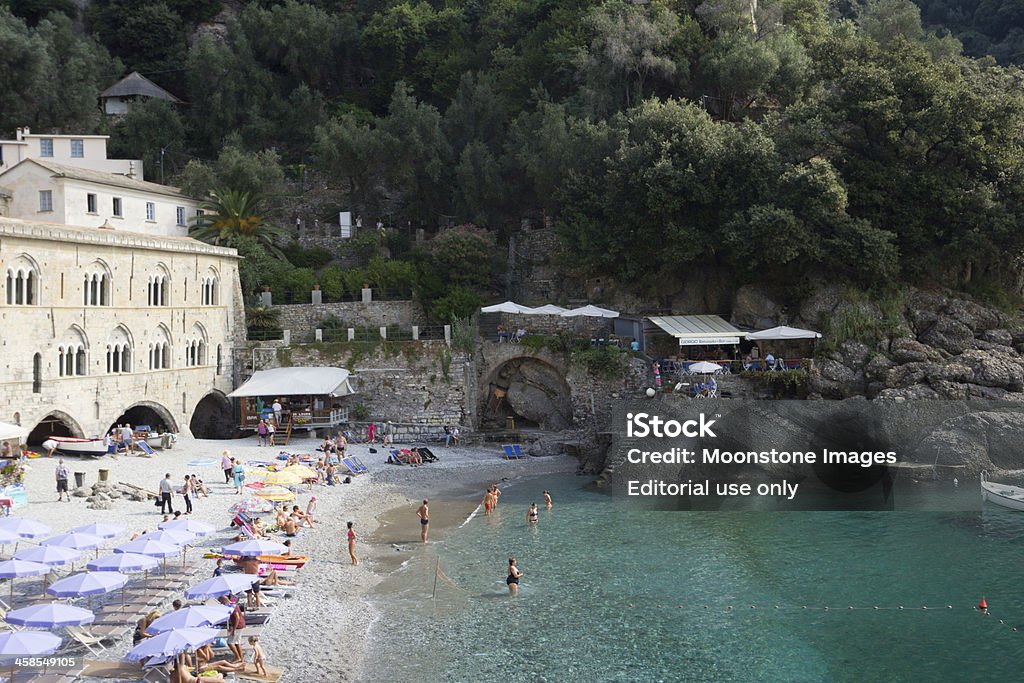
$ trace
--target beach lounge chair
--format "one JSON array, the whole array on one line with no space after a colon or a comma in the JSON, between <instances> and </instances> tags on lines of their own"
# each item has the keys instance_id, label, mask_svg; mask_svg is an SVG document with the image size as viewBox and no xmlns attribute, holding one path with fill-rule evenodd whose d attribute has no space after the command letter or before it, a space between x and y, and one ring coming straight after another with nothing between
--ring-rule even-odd
<instances>
[{"instance_id":1,"label":"beach lounge chair","mask_svg":"<svg viewBox=\"0 0 1024 683\"><path fill-rule=\"evenodd\" d=\"M69 649L77 649L82 646L95 656L101 656L109 649L102 644L104 640L108 640L111 638L98 635L92 633L92 631L82 627L69 626L64 629L74 643L69 645Z\"/></svg>"},{"instance_id":2,"label":"beach lounge chair","mask_svg":"<svg viewBox=\"0 0 1024 683\"><path fill-rule=\"evenodd\" d=\"M510 460L515 459L519 459L515 452L513 445L507 444L502 445L503 453L503 459Z\"/></svg>"},{"instance_id":3,"label":"beach lounge chair","mask_svg":"<svg viewBox=\"0 0 1024 683\"><path fill-rule=\"evenodd\" d=\"M353 456L349 456L350 460L357 465L360 469L363 474L369 471L366 465L356 456L352 455Z\"/></svg>"},{"instance_id":4,"label":"beach lounge chair","mask_svg":"<svg viewBox=\"0 0 1024 683\"><path fill-rule=\"evenodd\" d=\"M361 474L362 470L348 457L346 457L341 459L341 463L351 474L356 475Z\"/></svg>"},{"instance_id":5,"label":"beach lounge chair","mask_svg":"<svg viewBox=\"0 0 1024 683\"><path fill-rule=\"evenodd\" d=\"M388 464L392 464L405 465L409 464L408 457L401 455L398 449L390 449L390 454L387 461Z\"/></svg>"},{"instance_id":6,"label":"beach lounge chair","mask_svg":"<svg viewBox=\"0 0 1024 683\"><path fill-rule=\"evenodd\" d=\"M527 457L527 455L523 452L520 444L513 444L512 447L516 458L518 459Z\"/></svg>"}]
</instances>

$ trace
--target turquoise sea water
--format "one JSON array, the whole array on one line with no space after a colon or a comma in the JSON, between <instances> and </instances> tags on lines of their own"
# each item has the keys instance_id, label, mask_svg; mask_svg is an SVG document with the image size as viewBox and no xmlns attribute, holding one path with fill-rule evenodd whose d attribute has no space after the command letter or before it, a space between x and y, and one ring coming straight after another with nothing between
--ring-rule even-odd
<instances>
[{"instance_id":1,"label":"turquoise sea water","mask_svg":"<svg viewBox=\"0 0 1024 683\"><path fill-rule=\"evenodd\" d=\"M388 579L376 599L384 615L373 631L364 679L372 681L976 681L1024 679L1024 591L1020 577L1024 561L1024 514L981 506L975 487L916 491L899 499L908 512L661 512L631 509L600 493L584 490L580 477L521 482L505 489L496 515L479 515L424 549ZM528 527L525 512L545 487L553 491L555 508L541 511L539 525ZM518 598L510 598L504 583L508 556L515 556L524 574ZM972 608L984 593L993 614L985 616ZM456 588L441 579L431 600L436 563Z\"/></svg>"}]
</instances>

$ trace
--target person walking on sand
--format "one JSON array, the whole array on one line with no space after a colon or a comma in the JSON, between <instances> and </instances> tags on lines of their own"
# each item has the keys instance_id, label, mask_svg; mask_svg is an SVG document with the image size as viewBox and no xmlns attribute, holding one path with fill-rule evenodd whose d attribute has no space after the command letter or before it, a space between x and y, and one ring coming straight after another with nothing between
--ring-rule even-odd
<instances>
[{"instance_id":1,"label":"person walking on sand","mask_svg":"<svg viewBox=\"0 0 1024 683\"><path fill-rule=\"evenodd\" d=\"M170 473L166 473L165 478L160 481L159 487L159 491L161 498L161 513L168 512L174 514L172 500L173 486Z\"/></svg>"},{"instance_id":2,"label":"person walking on sand","mask_svg":"<svg viewBox=\"0 0 1024 683\"><path fill-rule=\"evenodd\" d=\"M528 514L528 524L534 525L538 523L538 506L536 502L534 502L529 509Z\"/></svg>"},{"instance_id":3,"label":"person walking on sand","mask_svg":"<svg viewBox=\"0 0 1024 683\"><path fill-rule=\"evenodd\" d=\"M548 490L544 490L543 493L544 499L546 504L546 508L551 509L553 504L551 495Z\"/></svg>"},{"instance_id":4,"label":"person walking on sand","mask_svg":"<svg viewBox=\"0 0 1024 683\"><path fill-rule=\"evenodd\" d=\"M347 524L347 532L348 550L350 557L352 566L358 565L359 561L355 553L356 541L356 533L353 528L354 524L351 520Z\"/></svg>"},{"instance_id":5,"label":"person walking on sand","mask_svg":"<svg viewBox=\"0 0 1024 683\"><path fill-rule=\"evenodd\" d=\"M121 433L126 455L134 455L134 436L132 428L130 424L126 423L122 428Z\"/></svg>"},{"instance_id":6,"label":"person walking on sand","mask_svg":"<svg viewBox=\"0 0 1024 683\"><path fill-rule=\"evenodd\" d=\"M258 439L258 446L263 446L266 440L268 432L268 426L265 419L261 419L256 428Z\"/></svg>"},{"instance_id":7,"label":"person walking on sand","mask_svg":"<svg viewBox=\"0 0 1024 683\"><path fill-rule=\"evenodd\" d=\"M367 428L367 440L370 445L375 445L376 441L376 425L374 422L370 422Z\"/></svg>"},{"instance_id":8,"label":"person walking on sand","mask_svg":"<svg viewBox=\"0 0 1024 683\"><path fill-rule=\"evenodd\" d=\"M267 439L267 445L272 446L276 446L274 437L276 429L272 422L266 423Z\"/></svg>"},{"instance_id":9,"label":"person walking on sand","mask_svg":"<svg viewBox=\"0 0 1024 683\"><path fill-rule=\"evenodd\" d=\"M193 493L193 484L190 475L185 475L184 483L181 489L186 508L185 510L185 514L192 514L192 506L191 497Z\"/></svg>"},{"instance_id":10,"label":"person walking on sand","mask_svg":"<svg viewBox=\"0 0 1024 683\"><path fill-rule=\"evenodd\" d=\"M226 484L231 484L232 472L233 465L229 450L225 450L222 452L221 467L224 473Z\"/></svg>"},{"instance_id":11,"label":"person walking on sand","mask_svg":"<svg viewBox=\"0 0 1024 683\"><path fill-rule=\"evenodd\" d=\"M258 636L249 636L248 641L253 651L253 662L256 674L267 678L267 671L265 667L265 658Z\"/></svg>"},{"instance_id":12,"label":"person walking on sand","mask_svg":"<svg viewBox=\"0 0 1024 683\"><path fill-rule=\"evenodd\" d=\"M56 469L56 486L58 494L58 502L65 498L70 502L70 497L68 491L68 482L69 472L67 467L63 458L60 458Z\"/></svg>"},{"instance_id":13,"label":"person walking on sand","mask_svg":"<svg viewBox=\"0 0 1024 683\"><path fill-rule=\"evenodd\" d=\"M429 515L428 500L424 499L422 504L418 509L416 513L420 520L421 528L421 538L423 543L427 542L429 526Z\"/></svg>"},{"instance_id":14,"label":"person walking on sand","mask_svg":"<svg viewBox=\"0 0 1024 683\"><path fill-rule=\"evenodd\" d=\"M516 562L516 558L510 558L509 561L508 572L506 582L511 596L516 596L518 592L518 587L519 581L523 574L518 568Z\"/></svg>"},{"instance_id":15,"label":"person walking on sand","mask_svg":"<svg viewBox=\"0 0 1024 683\"><path fill-rule=\"evenodd\" d=\"M244 468L240 460L232 459L233 465L232 471L236 493L240 495L244 486L245 472Z\"/></svg>"}]
</instances>

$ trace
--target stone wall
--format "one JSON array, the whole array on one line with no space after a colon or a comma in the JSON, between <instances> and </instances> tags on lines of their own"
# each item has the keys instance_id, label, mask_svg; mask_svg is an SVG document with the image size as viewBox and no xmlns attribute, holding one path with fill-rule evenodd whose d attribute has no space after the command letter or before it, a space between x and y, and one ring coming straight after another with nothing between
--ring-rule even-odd
<instances>
[{"instance_id":1,"label":"stone wall","mask_svg":"<svg viewBox=\"0 0 1024 683\"><path fill-rule=\"evenodd\" d=\"M310 342L314 340L315 331L326 317L333 316L344 322L346 327L369 327L373 328L395 325L407 329L414 325L425 326L426 319L419 304L413 301L400 301L346 302L315 304L298 304L274 306L280 313L279 326L284 330L290 330L292 340L299 342Z\"/></svg>"},{"instance_id":2,"label":"stone wall","mask_svg":"<svg viewBox=\"0 0 1024 683\"><path fill-rule=\"evenodd\" d=\"M555 335L561 333L569 333L587 337L602 336L606 337L612 331L612 319L582 316L568 317L557 315L512 314L501 313L501 323L506 331L513 332L519 329L526 329L528 334L547 335Z\"/></svg>"}]
</instances>

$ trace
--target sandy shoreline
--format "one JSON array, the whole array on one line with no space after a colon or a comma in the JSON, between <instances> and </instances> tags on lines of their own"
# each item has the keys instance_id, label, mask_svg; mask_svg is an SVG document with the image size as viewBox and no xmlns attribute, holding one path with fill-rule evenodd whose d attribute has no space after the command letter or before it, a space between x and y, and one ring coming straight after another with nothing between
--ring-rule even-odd
<instances>
[{"instance_id":1,"label":"sandy shoreline","mask_svg":"<svg viewBox=\"0 0 1024 683\"><path fill-rule=\"evenodd\" d=\"M282 681L361 681L371 627L377 615L368 594L399 564L422 550L415 511L424 496L432 499L431 541L443 538L450 528L461 524L488 482L575 470L576 460L566 457L503 461L497 446L448 448L432 447L442 462L415 468L386 465L384 448L372 455L364 444L351 447L371 471L346 485L314 487L320 525L293 541L293 552L312 556L291 596L279 602L262 638L269 662L285 671ZM199 541L188 557L196 561L206 547L220 547L228 538L229 507L237 498L232 487L225 485L218 459L225 448L243 460L271 460L279 449L256 447L255 440L209 441L183 437L170 449L152 458L110 456L100 459L64 458L71 472L85 472L86 488L97 481L99 468L110 469L110 479L153 490L168 471L177 485L187 473L197 473L209 487L211 496L194 501L194 518L213 524L224 531ZM57 459L30 459L25 484L30 504L13 513L49 524L55 534L92 521L109 521L127 525L129 533L154 529L162 517L152 503L114 499L109 510L88 510L84 498L73 497L71 502L57 502L53 475ZM350 566L344 539L346 521L353 521L359 536L359 567ZM288 450L313 453L317 444L312 438L293 441ZM123 655L130 647L130 636L112 651L114 656ZM202 469L188 464L199 459L218 461ZM301 493L295 502L304 508L311 494ZM180 495L174 501L176 510L184 505ZM127 536L112 540L112 546L127 540ZM201 569L199 579L209 575Z\"/></svg>"}]
</instances>

